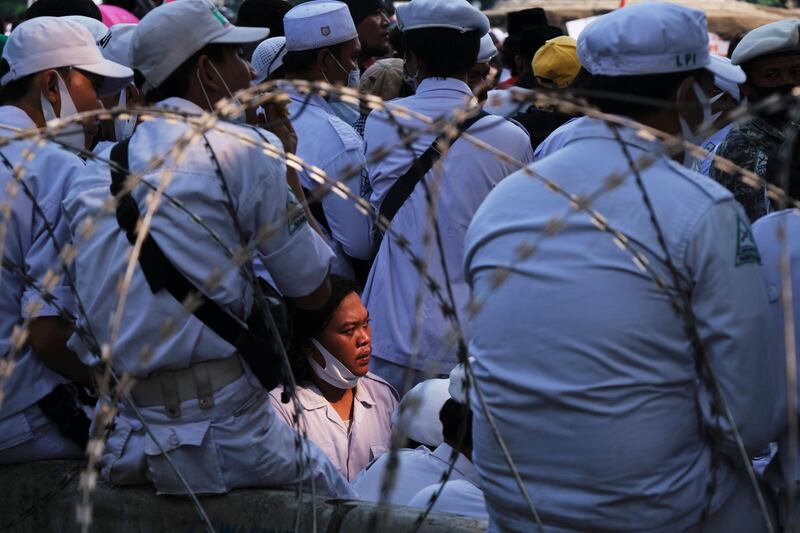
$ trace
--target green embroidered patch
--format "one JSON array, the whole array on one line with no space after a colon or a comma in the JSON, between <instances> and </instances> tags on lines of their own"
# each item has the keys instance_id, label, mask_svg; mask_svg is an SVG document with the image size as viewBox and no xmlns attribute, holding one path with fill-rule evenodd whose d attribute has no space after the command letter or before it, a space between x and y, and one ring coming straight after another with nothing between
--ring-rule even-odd
<instances>
[{"instance_id":1,"label":"green embroidered patch","mask_svg":"<svg viewBox=\"0 0 800 533\"><path fill-rule=\"evenodd\" d=\"M300 228L307 223L307 221L304 210L300 209L300 205L292 194L289 194L286 206L286 211L288 215L288 229L289 235L293 235Z\"/></svg>"},{"instance_id":2,"label":"green embroidered patch","mask_svg":"<svg viewBox=\"0 0 800 533\"><path fill-rule=\"evenodd\" d=\"M754 263L761 264L761 258L759 253L749 224L737 215L737 242L735 264L737 267L745 264Z\"/></svg>"}]
</instances>

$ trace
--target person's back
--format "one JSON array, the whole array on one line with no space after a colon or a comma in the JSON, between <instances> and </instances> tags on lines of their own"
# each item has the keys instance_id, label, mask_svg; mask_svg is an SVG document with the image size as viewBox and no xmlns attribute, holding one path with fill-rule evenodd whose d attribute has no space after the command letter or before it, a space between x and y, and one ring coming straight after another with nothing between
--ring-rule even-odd
<instances>
[{"instance_id":1,"label":"person's back","mask_svg":"<svg viewBox=\"0 0 800 533\"><path fill-rule=\"evenodd\" d=\"M417 346L413 346L411 333L416 323L415 299L422 280L408 252L402 249L397 237L407 239L410 250L419 258L429 258L426 265L429 274L446 294L446 276L452 288L459 316L468 296L461 266L464 232L478 206L495 184L519 167L500 158L461 137L425 176L398 209L392 221L391 230L383 238L364 291L364 298L375 326L382 334L373 345L379 364L374 371L397 387L402 385L402 367L411 366L419 372L414 382L419 382L428 363L434 363L434 373L447 373L456 363L456 346L446 337L451 325L441 312L439 300L430 291L426 291L423 305L422 329ZM429 13L424 0L409 4L405 17L404 38L409 46L408 54L417 58L413 67L406 59L406 69L422 78L415 95L394 101L389 107L405 108L434 119L452 117L469 103L473 96L466 82L466 74L477 56L481 24L488 26L482 14L467 6L463 8L473 20L467 22L467 35L474 34L473 53L465 58L462 75L456 74L460 69L447 63L451 59L440 46L431 44L429 39L437 38L443 41L458 36L458 31L446 28L416 27L413 23L425 24ZM413 161L427 150L437 137L434 133L424 133L412 141L409 147L404 146L395 120L407 131L417 131L427 126L419 119L388 119L385 113L372 112L367 120L365 130L365 149L368 155L377 150L388 151L380 160L371 162L368 170L373 191L370 201L376 210L380 210L391 188L410 167ZM523 163L527 163L533 158L529 140L522 128L500 117L488 116L480 119L468 130L469 134ZM434 243L433 255L426 250L423 237L431 226L426 188L433 194L436 220L441 237L443 261ZM413 355L418 351L420 355L413 363ZM456 71L448 75L442 72L452 69Z\"/></svg>"},{"instance_id":2,"label":"person's back","mask_svg":"<svg viewBox=\"0 0 800 533\"><path fill-rule=\"evenodd\" d=\"M649 531L673 531L697 524L705 507L713 454L737 454L726 420L721 421L723 448L714 450L701 427L714 428L718 422L708 416L711 401L705 380L698 385L695 357L685 324L673 307L674 281L651 219L656 218L680 283L691 291L691 307L701 342L746 446L753 451L775 437L782 424L782 373L774 348L765 292L759 280L758 255L744 213L725 189L663 156L639 173L653 210L649 210L628 164L665 152L660 142L644 140L631 128L618 128L621 144L608 124L583 117L581 127L571 129L562 149L534 164L532 171L553 181L564 194L549 189L538 179L520 171L499 184L477 211L467 235L465 261L475 301L482 305L471 321L475 376L544 524L569 530L636 528ZM473 457L481 478L492 523L504 529L521 530L533 522L532 516L496 443L481 405L473 398L476 430ZM726 459L720 458L710 510L713 514L741 491L752 491ZM603 67L603 50L591 57L593 39L620 29L599 26L587 36L587 60ZM676 87L689 73L661 74L664 87ZM680 8L662 23L703 15ZM589 208L579 210L568 196L593 199ZM751 500L748 518L747 527L760 523ZM625 179L617 187L608 186L611 175ZM643 12L631 7L629 24ZM664 280L670 289L660 289L653 276ZM700 51L705 32L696 31ZM511 273L498 282L498 270ZM763 397L763 390L774 391L774 398ZM648 68L645 56L638 67Z\"/></svg>"}]
</instances>

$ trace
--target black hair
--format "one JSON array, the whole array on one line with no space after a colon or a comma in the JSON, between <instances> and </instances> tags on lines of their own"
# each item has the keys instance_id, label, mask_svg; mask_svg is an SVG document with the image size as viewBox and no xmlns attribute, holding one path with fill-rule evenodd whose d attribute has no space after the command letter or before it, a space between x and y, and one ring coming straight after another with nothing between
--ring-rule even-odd
<instances>
[{"instance_id":1,"label":"black hair","mask_svg":"<svg viewBox=\"0 0 800 533\"><path fill-rule=\"evenodd\" d=\"M304 72L311 68L316 61L319 54L322 50L327 49L338 59L342 48L348 41L342 43L315 49L299 51L288 51L284 57L283 62L283 66L286 73L299 73Z\"/></svg>"},{"instance_id":2,"label":"black hair","mask_svg":"<svg viewBox=\"0 0 800 533\"><path fill-rule=\"evenodd\" d=\"M224 51L227 47L236 46L229 44L208 44L188 58L169 75L159 86L152 89L145 94L145 102L152 103L158 102L170 97L185 97L190 81L192 75L199 57L203 55L208 56L211 60L220 61L224 58ZM134 71L134 82L139 88L139 84L144 78L141 72Z\"/></svg>"},{"instance_id":3,"label":"black hair","mask_svg":"<svg viewBox=\"0 0 800 533\"><path fill-rule=\"evenodd\" d=\"M306 382L311 379L311 369L306 359L306 355L311 347L311 339L317 338L330 323L338 307L347 296L353 293L358 293L355 283L349 279L336 275L330 275L331 294L327 302L321 308L314 310L301 309L296 307L292 309L291 315L293 330L289 358L295 378L298 383Z\"/></svg>"},{"instance_id":4,"label":"black hair","mask_svg":"<svg viewBox=\"0 0 800 533\"><path fill-rule=\"evenodd\" d=\"M428 74L437 77L445 77L462 76L467 73L475 62L478 54L481 36L479 31L460 32L454 29L437 27L414 29L403 32L403 50L412 51L424 64Z\"/></svg>"},{"instance_id":5,"label":"black hair","mask_svg":"<svg viewBox=\"0 0 800 533\"><path fill-rule=\"evenodd\" d=\"M389 32L389 42L391 47L394 52L394 57L404 57L404 49L402 43L402 31L395 25Z\"/></svg>"},{"instance_id":6,"label":"black hair","mask_svg":"<svg viewBox=\"0 0 800 533\"><path fill-rule=\"evenodd\" d=\"M36 73L34 73L12 81L0 87L0 105L5 105L18 100L24 97L30 89ZM10 66L5 59L0 59L0 78L10 71ZM71 67L54 68L62 77L66 81Z\"/></svg>"},{"instance_id":7,"label":"black hair","mask_svg":"<svg viewBox=\"0 0 800 533\"><path fill-rule=\"evenodd\" d=\"M581 68L571 87L575 93L606 113L632 117L638 117L660 111L666 108L674 108L676 93L682 82L689 77L701 78L703 70L698 70L659 74L652 74L636 76L616 76L594 75Z\"/></svg>"},{"instance_id":8,"label":"black hair","mask_svg":"<svg viewBox=\"0 0 800 533\"><path fill-rule=\"evenodd\" d=\"M517 76L519 73L516 66L515 57L520 51L520 34L509 34L504 41L502 47L502 61L504 66L511 72L512 76Z\"/></svg>"},{"instance_id":9,"label":"black hair","mask_svg":"<svg viewBox=\"0 0 800 533\"><path fill-rule=\"evenodd\" d=\"M524 30L520 36L519 49L518 53L524 57L529 64L532 61L537 51L549 40L563 35L563 31L560 28L552 26L532 26Z\"/></svg>"},{"instance_id":10,"label":"black hair","mask_svg":"<svg viewBox=\"0 0 800 533\"><path fill-rule=\"evenodd\" d=\"M283 20L285 14L291 9L292 5L284 0L244 0L241 4L237 13L236 22L236 26L253 27L265 27L270 29L269 37L285 36Z\"/></svg>"},{"instance_id":11,"label":"black hair","mask_svg":"<svg viewBox=\"0 0 800 533\"><path fill-rule=\"evenodd\" d=\"M460 442L462 448L472 449L472 413L468 405L462 404L457 402L450 397L442 407L439 414L439 419L442 424L444 439L456 443ZM463 437L461 434L463 430Z\"/></svg>"},{"instance_id":12,"label":"black hair","mask_svg":"<svg viewBox=\"0 0 800 533\"><path fill-rule=\"evenodd\" d=\"M57 17L73 15L80 15L96 19L102 21L101 12L95 3L91 0L38 0L30 5L24 15L24 20L29 20L37 17L46 16L50 16Z\"/></svg>"}]
</instances>

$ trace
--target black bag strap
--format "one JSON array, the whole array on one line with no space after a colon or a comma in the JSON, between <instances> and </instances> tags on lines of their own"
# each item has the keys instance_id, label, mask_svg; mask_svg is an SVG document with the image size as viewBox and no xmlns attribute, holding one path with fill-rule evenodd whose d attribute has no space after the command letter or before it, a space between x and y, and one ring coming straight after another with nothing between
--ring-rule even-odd
<instances>
[{"instance_id":1,"label":"black bag strap","mask_svg":"<svg viewBox=\"0 0 800 533\"><path fill-rule=\"evenodd\" d=\"M396 214L413 192L416 186L442 155L437 148L438 143L445 140L447 134L443 133L436 138L428 149L414 161L406 172L395 181L380 206L380 215L391 221ZM479 120L489 115L489 113L481 109L478 113L461 123L451 145L455 143L463 132L467 130Z\"/></svg>"},{"instance_id":2,"label":"black bag strap","mask_svg":"<svg viewBox=\"0 0 800 533\"><path fill-rule=\"evenodd\" d=\"M142 243L139 264L153 294L164 288L178 301L185 305L188 297L192 298L194 308L186 308L199 320L227 342L238 349L249 340L250 332L215 302L207 297L172 264L149 233ZM138 204L128 191L120 197L116 210L117 221L130 243L134 244L136 240L136 228L140 219ZM111 193L115 196L121 192L129 173L128 153L129 139L115 145L111 150L110 159L117 165L111 167Z\"/></svg>"}]
</instances>

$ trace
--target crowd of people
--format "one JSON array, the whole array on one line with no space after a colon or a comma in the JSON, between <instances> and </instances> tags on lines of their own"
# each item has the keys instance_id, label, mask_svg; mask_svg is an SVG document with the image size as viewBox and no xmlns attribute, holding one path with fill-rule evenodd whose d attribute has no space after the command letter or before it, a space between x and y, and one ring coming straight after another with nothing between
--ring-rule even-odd
<instances>
[{"instance_id":1,"label":"crowd of people","mask_svg":"<svg viewBox=\"0 0 800 533\"><path fill-rule=\"evenodd\" d=\"M139 3L116 2L103 12L90 0L37 0L3 43L0 77L2 275L0 279L0 465L89 455L112 486L153 485L158 494L220 494L242 487L295 487L326 495L446 511L487 520L491 531L549 531L763 531L797 525L798 452L795 387L800 303L800 231L792 198L800 192L797 151L800 116L800 19L782 19L747 32L728 58L710 54L705 13L672 3L642 3L603 14L573 40L538 8L509 13L505 32L465 0L415 0L394 6L381 0L313 0L292 6L282 0L244 0L234 26L210 0L175 0L144 11Z\"/></svg>"}]
</instances>

